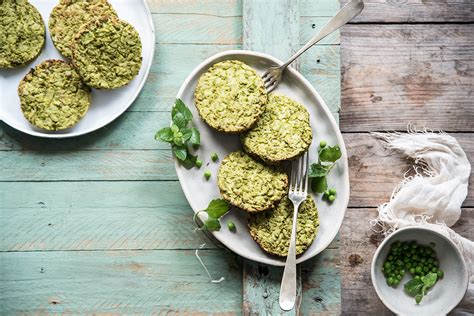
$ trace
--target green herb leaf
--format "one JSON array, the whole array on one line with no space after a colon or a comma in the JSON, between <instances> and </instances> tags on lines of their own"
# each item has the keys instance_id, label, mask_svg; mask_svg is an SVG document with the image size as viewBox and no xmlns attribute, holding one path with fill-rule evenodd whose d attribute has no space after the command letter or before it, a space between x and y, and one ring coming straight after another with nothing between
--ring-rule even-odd
<instances>
[{"instance_id":1,"label":"green herb leaf","mask_svg":"<svg viewBox=\"0 0 474 316\"><path fill-rule=\"evenodd\" d=\"M314 163L310 166L310 170L308 176L310 178L314 178L325 177L328 173L330 169L330 167L329 166L325 166L319 163Z\"/></svg>"},{"instance_id":2,"label":"green herb leaf","mask_svg":"<svg viewBox=\"0 0 474 316\"><path fill-rule=\"evenodd\" d=\"M421 294L417 294L415 297L416 304L418 304L422 301L423 295Z\"/></svg>"},{"instance_id":3,"label":"green herb leaf","mask_svg":"<svg viewBox=\"0 0 474 316\"><path fill-rule=\"evenodd\" d=\"M172 117L174 120L175 115L179 113L182 114L186 122L186 124L190 122L188 121L191 121L193 116L191 112L181 99L176 99L175 104L172 109Z\"/></svg>"},{"instance_id":4,"label":"green herb leaf","mask_svg":"<svg viewBox=\"0 0 474 316\"><path fill-rule=\"evenodd\" d=\"M413 297L421 293L424 283L419 279L413 279L409 281L404 285L405 292L410 296Z\"/></svg>"},{"instance_id":5,"label":"green herb leaf","mask_svg":"<svg viewBox=\"0 0 474 316\"><path fill-rule=\"evenodd\" d=\"M311 178L311 187L313 191L313 192L322 193L326 191L328 186L327 183L326 177L313 177L315 178Z\"/></svg>"},{"instance_id":6,"label":"green herb leaf","mask_svg":"<svg viewBox=\"0 0 474 316\"><path fill-rule=\"evenodd\" d=\"M177 125L173 124L171 125L171 129L173 133L174 134L178 132L179 132L179 127Z\"/></svg>"},{"instance_id":7,"label":"green herb leaf","mask_svg":"<svg viewBox=\"0 0 474 316\"><path fill-rule=\"evenodd\" d=\"M211 217L215 218L219 218L229 211L230 207L229 203L226 201L222 199L213 199L209 204L206 210L205 210L208 214Z\"/></svg>"},{"instance_id":8,"label":"green herb leaf","mask_svg":"<svg viewBox=\"0 0 474 316\"><path fill-rule=\"evenodd\" d=\"M188 141L191 138L192 134L192 130L189 128L184 128L179 131L182 133L182 137L184 141Z\"/></svg>"},{"instance_id":9,"label":"green herb leaf","mask_svg":"<svg viewBox=\"0 0 474 316\"><path fill-rule=\"evenodd\" d=\"M319 157L320 161L327 162L334 162L338 160L341 156L342 154L338 145L332 146L334 147L329 146L322 148L319 152Z\"/></svg>"},{"instance_id":10,"label":"green herb leaf","mask_svg":"<svg viewBox=\"0 0 474 316\"><path fill-rule=\"evenodd\" d=\"M173 122L179 129L184 128L187 124L186 120L183 114L179 113L178 113L174 116L173 117Z\"/></svg>"},{"instance_id":11,"label":"green herb leaf","mask_svg":"<svg viewBox=\"0 0 474 316\"><path fill-rule=\"evenodd\" d=\"M170 127L166 127L161 129L155 134L155 139L164 142L171 142L173 139L173 132L171 128Z\"/></svg>"},{"instance_id":12,"label":"green herb leaf","mask_svg":"<svg viewBox=\"0 0 474 316\"><path fill-rule=\"evenodd\" d=\"M200 133L198 129L194 127L190 128L191 132L192 133L190 138L189 141L192 145L200 145Z\"/></svg>"},{"instance_id":13,"label":"green herb leaf","mask_svg":"<svg viewBox=\"0 0 474 316\"><path fill-rule=\"evenodd\" d=\"M427 274L426 275L421 277L421 281L423 282L425 288L428 289L432 287L437 281L437 274L432 272L431 272Z\"/></svg>"},{"instance_id":14,"label":"green herb leaf","mask_svg":"<svg viewBox=\"0 0 474 316\"><path fill-rule=\"evenodd\" d=\"M190 154L188 150L185 160L182 161L182 165L187 169L190 169L194 167L196 163L197 157L197 156Z\"/></svg>"},{"instance_id":15,"label":"green herb leaf","mask_svg":"<svg viewBox=\"0 0 474 316\"><path fill-rule=\"evenodd\" d=\"M173 145L172 148L173 153L176 157L178 159L182 161L184 161L187 157L187 148L184 146L179 146Z\"/></svg>"},{"instance_id":16,"label":"green herb leaf","mask_svg":"<svg viewBox=\"0 0 474 316\"><path fill-rule=\"evenodd\" d=\"M211 231L216 231L220 230L221 226L219 220L215 218L211 217L210 217L204 222L203 227L203 228L208 230Z\"/></svg>"}]
</instances>

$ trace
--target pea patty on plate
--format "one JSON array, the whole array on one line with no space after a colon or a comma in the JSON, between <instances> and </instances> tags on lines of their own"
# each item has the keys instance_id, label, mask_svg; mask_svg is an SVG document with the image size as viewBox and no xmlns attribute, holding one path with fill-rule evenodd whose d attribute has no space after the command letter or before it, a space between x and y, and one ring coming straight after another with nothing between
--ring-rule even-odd
<instances>
[{"instance_id":1,"label":"pea patty on plate","mask_svg":"<svg viewBox=\"0 0 474 316\"><path fill-rule=\"evenodd\" d=\"M260 162L255 160L243 152L237 151L231 153L224 158L218 172L217 180L220 191L223 198L233 205L242 209L248 212L257 212L266 210L270 208L280 201L287 193L288 179L286 173L272 166L267 166Z\"/></svg>"},{"instance_id":2,"label":"pea patty on plate","mask_svg":"<svg viewBox=\"0 0 474 316\"><path fill-rule=\"evenodd\" d=\"M294 208L292 202L285 196L276 207L267 211L249 215L248 223L251 235L254 239L266 252L279 256L287 256L292 229L293 215ZM319 227L318 210L312 197L309 196L301 205L298 214L297 225L296 248L296 255L301 254L311 245L315 238Z\"/></svg>"},{"instance_id":3,"label":"pea patty on plate","mask_svg":"<svg viewBox=\"0 0 474 316\"><path fill-rule=\"evenodd\" d=\"M99 89L113 89L126 85L138 74L142 64L142 46L139 34L133 26L126 22L115 18L101 17L84 26L76 37L72 49L72 61L85 83L91 87Z\"/></svg>"},{"instance_id":4,"label":"pea patty on plate","mask_svg":"<svg viewBox=\"0 0 474 316\"><path fill-rule=\"evenodd\" d=\"M229 60L214 64L199 78L195 92L195 99L196 107L201 118L210 126L218 131L230 133L241 133L253 127L263 112L267 101L267 96L263 81L256 71L247 65L237 60Z\"/></svg>"},{"instance_id":5,"label":"pea patty on plate","mask_svg":"<svg viewBox=\"0 0 474 316\"><path fill-rule=\"evenodd\" d=\"M244 150L250 154L258 156L263 160L272 163L277 163L286 160L294 159L305 152L311 144L312 140L312 132L310 124L310 117L308 112L304 106L285 96L279 95L271 94L262 117L258 121L255 127L241 136Z\"/></svg>"},{"instance_id":6,"label":"pea patty on plate","mask_svg":"<svg viewBox=\"0 0 474 316\"><path fill-rule=\"evenodd\" d=\"M53 131L65 129L73 126L84 116L88 109L91 101L90 88L84 84L72 65L60 60L46 60L32 69L23 79L20 83L18 89L22 111L26 119L33 125L43 129Z\"/></svg>"},{"instance_id":7,"label":"pea patty on plate","mask_svg":"<svg viewBox=\"0 0 474 316\"><path fill-rule=\"evenodd\" d=\"M53 8L48 24L52 40L55 46L62 55L69 58L72 57L71 47L75 37L83 26L95 19L103 16L116 17L118 16L112 6L105 0L61 0L59 4Z\"/></svg>"},{"instance_id":8,"label":"pea patty on plate","mask_svg":"<svg viewBox=\"0 0 474 316\"><path fill-rule=\"evenodd\" d=\"M0 68L11 68L22 65L34 59L40 54L45 42L45 27L41 16L38 10L26 0L2 0L0 3Z\"/></svg>"}]
</instances>

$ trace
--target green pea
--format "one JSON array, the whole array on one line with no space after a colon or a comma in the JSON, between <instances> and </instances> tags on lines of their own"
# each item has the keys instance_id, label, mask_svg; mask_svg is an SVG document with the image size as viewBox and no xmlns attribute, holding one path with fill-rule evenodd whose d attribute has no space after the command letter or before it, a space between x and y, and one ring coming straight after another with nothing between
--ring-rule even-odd
<instances>
[{"instance_id":1,"label":"green pea","mask_svg":"<svg viewBox=\"0 0 474 316\"><path fill-rule=\"evenodd\" d=\"M198 159L195 161L195 165L198 169L199 168L201 167L203 162L201 161L203 160Z\"/></svg>"},{"instance_id":2,"label":"green pea","mask_svg":"<svg viewBox=\"0 0 474 316\"><path fill-rule=\"evenodd\" d=\"M394 259L393 255L389 255L388 258L388 260L392 261Z\"/></svg>"},{"instance_id":3,"label":"green pea","mask_svg":"<svg viewBox=\"0 0 474 316\"><path fill-rule=\"evenodd\" d=\"M330 188L328 192L329 194L330 195L336 195L336 193L337 193L335 188L331 188L331 190Z\"/></svg>"},{"instance_id":4,"label":"green pea","mask_svg":"<svg viewBox=\"0 0 474 316\"><path fill-rule=\"evenodd\" d=\"M432 259L434 258L428 258L427 262L431 264L432 264L434 260Z\"/></svg>"},{"instance_id":5,"label":"green pea","mask_svg":"<svg viewBox=\"0 0 474 316\"><path fill-rule=\"evenodd\" d=\"M422 267L421 266L417 266L415 269L416 273L421 273L422 271Z\"/></svg>"},{"instance_id":6,"label":"green pea","mask_svg":"<svg viewBox=\"0 0 474 316\"><path fill-rule=\"evenodd\" d=\"M412 266L411 262L407 262L406 264L406 268L409 269L412 267Z\"/></svg>"},{"instance_id":7,"label":"green pea","mask_svg":"<svg viewBox=\"0 0 474 316\"><path fill-rule=\"evenodd\" d=\"M387 284L391 286L392 285L393 285L394 280L392 279L394 278L390 277L387 279Z\"/></svg>"},{"instance_id":8,"label":"green pea","mask_svg":"<svg viewBox=\"0 0 474 316\"><path fill-rule=\"evenodd\" d=\"M426 262L426 258L421 258L420 261L421 263L425 263Z\"/></svg>"},{"instance_id":9,"label":"green pea","mask_svg":"<svg viewBox=\"0 0 474 316\"><path fill-rule=\"evenodd\" d=\"M429 272L429 269L426 265L423 269L423 273L424 271L425 273Z\"/></svg>"},{"instance_id":10,"label":"green pea","mask_svg":"<svg viewBox=\"0 0 474 316\"><path fill-rule=\"evenodd\" d=\"M331 203L335 201L336 197L335 195L329 195L328 199Z\"/></svg>"},{"instance_id":11,"label":"green pea","mask_svg":"<svg viewBox=\"0 0 474 316\"><path fill-rule=\"evenodd\" d=\"M413 278L419 280L421 278L419 277L421 276L417 275Z\"/></svg>"},{"instance_id":12,"label":"green pea","mask_svg":"<svg viewBox=\"0 0 474 316\"><path fill-rule=\"evenodd\" d=\"M320 140L319 146L322 148L326 147L327 143L326 141L322 140L321 142Z\"/></svg>"},{"instance_id":13,"label":"green pea","mask_svg":"<svg viewBox=\"0 0 474 316\"><path fill-rule=\"evenodd\" d=\"M393 283L393 284L395 287L399 285L400 281L397 279L395 279Z\"/></svg>"},{"instance_id":14,"label":"green pea","mask_svg":"<svg viewBox=\"0 0 474 316\"><path fill-rule=\"evenodd\" d=\"M440 279L444 277L444 272L442 270L438 270L437 273L438 278L440 278Z\"/></svg>"},{"instance_id":15,"label":"green pea","mask_svg":"<svg viewBox=\"0 0 474 316\"><path fill-rule=\"evenodd\" d=\"M214 162L218 160L218 157L217 152L216 154L215 152L211 154L211 160Z\"/></svg>"},{"instance_id":16,"label":"green pea","mask_svg":"<svg viewBox=\"0 0 474 316\"><path fill-rule=\"evenodd\" d=\"M389 269L391 266L390 262L386 261L384 264L384 268L387 269Z\"/></svg>"},{"instance_id":17,"label":"green pea","mask_svg":"<svg viewBox=\"0 0 474 316\"><path fill-rule=\"evenodd\" d=\"M436 273L437 273L438 269L436 267L432 267L431 270L431 272Z\"/></svg>"},{"instance_id":18,"label":"green pea","mask_svg":"<svg viewBox=\"0 0 474 316\"><path fill-rule=\"evenodd\" d=\"M439 265L438 261L434 260L436 261L433 261L433 265L437 267Z\"/></svg>"},{"instance_id":19,"label":"green pea","mask_svg":"<svg viewBox=\"0 0 474 316\"><path fill-rule=\"evenodd\" d=\"M235 226L234 222L232 221L228 221L227 224L227 226L230 231L234 231L236 227Z\"/></svg>"},{"instance_id":20,"label":"green pea","mask_svg":"<svg viewBox=\"0 0 474 316\"><path fill-rule=\"evenodd\" d=\"M416 273L414 272L416 272L414 268L410 268L410 270L409 270L412 275Z\"/></svg>"},{"instance_id":21,"label":"green pea","mask_svg":"<svg viewBox=\"0 0 474 316\"><path fill-rule=\"evenodd\" d=\"M211 176L211 172L208 170L207 169L204 173L204 178L205 176L206 180L209 180Z\"/></svg>"}]
</instances>

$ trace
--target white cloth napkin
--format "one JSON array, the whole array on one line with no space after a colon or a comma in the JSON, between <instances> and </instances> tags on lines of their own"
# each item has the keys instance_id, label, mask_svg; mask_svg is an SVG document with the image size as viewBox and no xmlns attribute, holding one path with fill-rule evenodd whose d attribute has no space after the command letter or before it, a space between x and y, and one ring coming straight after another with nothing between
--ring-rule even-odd
<instances>
[{"instance_id":1,"label":"white cloth napkin","mask_svg":"<svg viewBox=\"0 0 474 316\"><path fill-rule=\"evenodd\" d=\"M448 237L456 244L463 255L467 265L470 279L468 291L462 302L453 310L453 315L472 315L474 311L474 243L454 232L450 227L455 224L461 215L461 206L468 193L468 180L471 170L471 166L463 150L455 138L441 132L437 133L424 131L419 132L410 128L408 133L372 133L378 138L382 140L387 148L400 152L415 160L415 175L406 177L393 191L390 201L378 207L378 219L371 221L374 225L379 224L386 236L398 228L417 225L428 227L436 230Z\"/></svg>"}]
</instances>

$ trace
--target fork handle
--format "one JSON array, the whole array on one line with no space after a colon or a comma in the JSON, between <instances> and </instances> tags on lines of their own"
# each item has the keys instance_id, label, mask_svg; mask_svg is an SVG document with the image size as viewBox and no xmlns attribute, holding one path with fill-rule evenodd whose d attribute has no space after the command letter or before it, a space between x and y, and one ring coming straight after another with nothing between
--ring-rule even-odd
<instances>
[{"instance_id":1,"label":"fork handle","mask_svg":"<svg viewBox=\"0 0 474 316\"><path fill-rule=\"evenodd\" d=\"M285 266L282 280L281 285L279 299L279 304L282 310L288 311L293 309L295 304L296 298L296 281L297 277L296 260L296 242L297 224L297 220L299 204L295 204L294 207L293 219L291 235L289 248Z\"/></svg>"},{"instance_id":2,"label":"fork handle","mask_svg":"<svg viewBox=\"0 0 474 316\"><path fill-rule=\"evenodd\" d=\"M331 33L335 31L347 23L355 17L361 12L364 7L363 0L352 0L341 9L320 31L304 46L299 50L284 64L279 68L282 70L284 69L303 53L322 39Z\"/></svg>"}]
</instances>

